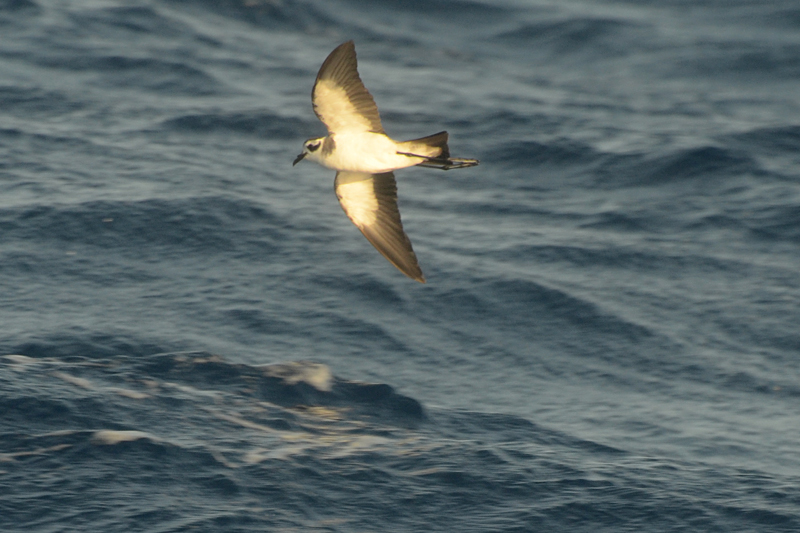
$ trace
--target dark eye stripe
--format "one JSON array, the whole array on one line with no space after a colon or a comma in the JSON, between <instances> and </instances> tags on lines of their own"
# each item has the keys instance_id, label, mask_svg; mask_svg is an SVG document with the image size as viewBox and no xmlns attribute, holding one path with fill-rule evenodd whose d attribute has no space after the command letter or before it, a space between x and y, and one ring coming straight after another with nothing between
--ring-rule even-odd
<instances>
[{"instance_id":1,"label":"dark eye stripe","mask_svg":"<svg viewBox=\"0 0 800 533\"><path fill-rule=\"evenodd\" d=\"M313 152L317 150L320 146L320 143L316 143L318 144L308 145L307 147L309 151L309 152Z\"/></svg>"}]
</instances>

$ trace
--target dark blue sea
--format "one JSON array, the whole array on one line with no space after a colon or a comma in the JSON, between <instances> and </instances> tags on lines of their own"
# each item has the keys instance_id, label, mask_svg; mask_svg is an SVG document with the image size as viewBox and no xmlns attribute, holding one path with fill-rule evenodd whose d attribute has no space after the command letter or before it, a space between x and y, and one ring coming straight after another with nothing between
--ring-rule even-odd
<instances>
[{"instance_id":1,"label":"dark blue sea","mask_svg":"<svg viewBox=\"0 0 800 533\"><path fill-rule=\"evenodd\" d=\"M800 532L800 2L786 0L0 0L0 532ZM305 139L326 134L311 108L310 93L318 68L331 50L350 38L356 42L361 76L378 103L387 134L402 141L447 129L453 156L481 159L481 166L462 170L408 169L396 172L403 221L428 283L412 282L381 257L344 215L333 192L333 172L312 163L291 164Z\"/></svg>"}]
</instances>

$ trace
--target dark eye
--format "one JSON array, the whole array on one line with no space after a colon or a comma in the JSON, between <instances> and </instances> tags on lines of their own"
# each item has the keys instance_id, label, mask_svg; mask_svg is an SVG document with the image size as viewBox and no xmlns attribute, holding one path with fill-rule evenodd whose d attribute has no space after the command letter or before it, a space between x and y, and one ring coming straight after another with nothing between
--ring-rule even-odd
<instances>
[{"instance_id":1,"label":"dark eye","mask_svg":"<svg viewBox=\"0 0 800 533\"><path fill-rule=\"evenodd\" d=\"M321 143L316 143L318 144L309 144L306 148L310 151L308 152L313 152L317 150L320 146Z\"/></svg>"}]
</instances>

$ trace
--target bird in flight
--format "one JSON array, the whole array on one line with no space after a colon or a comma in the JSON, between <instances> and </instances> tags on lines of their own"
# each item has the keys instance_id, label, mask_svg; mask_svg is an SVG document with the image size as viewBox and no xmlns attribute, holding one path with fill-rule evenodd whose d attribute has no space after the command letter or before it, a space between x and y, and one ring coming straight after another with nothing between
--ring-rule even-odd
<instances>
[{"instance_id":1,"label":"bird in flight","mask_svg":"<svg viewBox=\"0 0 800 533\"><path fill-rule=\"evenodd\" d=\"M421 166L447 170L478 165L479 160L449 157L448 133L444 131L417 139L400 142L391 139L384 131L375 101L359 77L354 42L350 40L340 45L330 53L319 70L312 93L312 102L315 114L326 125L328 136L306 140L302 152L294 159L293 166L305 158L337 171L334 184L335 192L346 215L376 249L391 263L410 279L426 283L409 239L404 232L397 203L397 187L393 171L412 166Z\"/></svg>"}]
</instances>

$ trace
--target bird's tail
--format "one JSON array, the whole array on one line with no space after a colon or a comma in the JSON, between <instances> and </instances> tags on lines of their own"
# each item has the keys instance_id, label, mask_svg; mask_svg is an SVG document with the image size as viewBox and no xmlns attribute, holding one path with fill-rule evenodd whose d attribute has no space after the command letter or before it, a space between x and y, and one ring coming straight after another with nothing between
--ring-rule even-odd
<instances>
[{"instance_id":1,"label":"bird's tail","mask_svg":"<svg viewBox=\"0 0 800 533\"><path fill-rule=\"evenodd\" d=\"M456 168L463 168L477 165L480 161L473 159L451 158L448 145L448 134L445 130L438 133L421 138L398 143L398 153L404 155L411 157L420 157L424 159L418 166L437 168L445 170Z\"/></svg>"},{"instance_id":2,"label":"bird's tail","mask_svg":"<svg viewBox=\"0 0 800 533\"><path fill-rule=\"evenodd\" d=\"M448 135L447 131L443 131L438 133L424 137L399 143L398 142L399 152L402 153L413 154L417 156L428 158L449 158Z\"/></svg>"}]
</instances>

